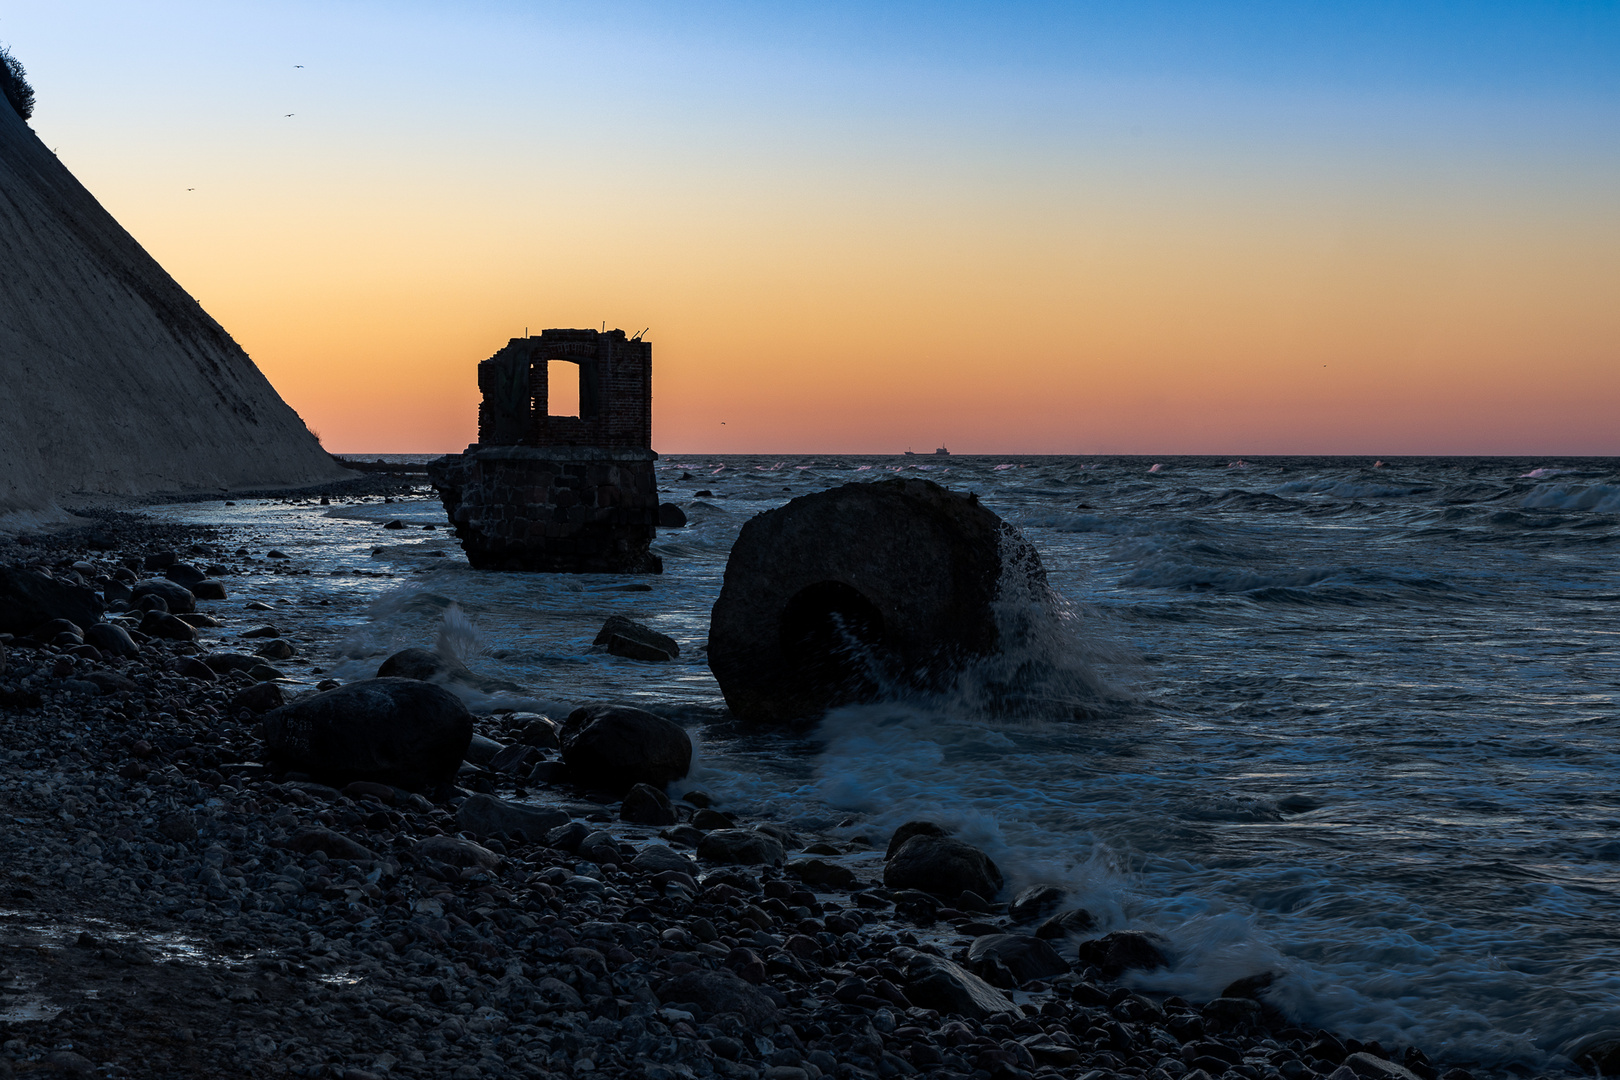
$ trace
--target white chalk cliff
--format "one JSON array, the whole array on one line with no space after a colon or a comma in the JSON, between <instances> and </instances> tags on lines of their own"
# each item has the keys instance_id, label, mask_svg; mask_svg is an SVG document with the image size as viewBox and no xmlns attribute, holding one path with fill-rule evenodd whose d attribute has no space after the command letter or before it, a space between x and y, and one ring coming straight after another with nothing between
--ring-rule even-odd
<instances>
[{"instance_id":1,"label":"white chalk cliff","mask_svg":"<svg viewBox=\"0 0 1620 1080\"><path fill-rule=\"evenodd\" d=\"M127 233L0 97L0 515L49 509L84 494L123 494L301 485L352 474L339 468L232 337Z\"/></svg>"}]
</instances>

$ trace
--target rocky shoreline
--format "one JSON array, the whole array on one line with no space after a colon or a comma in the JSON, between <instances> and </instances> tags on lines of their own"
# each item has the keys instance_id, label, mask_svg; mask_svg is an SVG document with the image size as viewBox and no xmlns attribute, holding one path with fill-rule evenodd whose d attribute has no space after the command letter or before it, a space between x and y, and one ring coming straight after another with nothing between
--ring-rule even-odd
<instances>
[{"instance_id":1,"label":"rocky shoreline","mask_svg":"<svg viewBox=\"0 0 1620 1080\"><path fill-rule=\"evenodd\" d=\"M260 717L281 698L269 653L258 666L206 662L249 627L202 628L201 641L139 632L152 612L139 613L127 657L66 632L0 635L1 801L13 824L3 838L5 903L0 915L0 1071L116 1076L504 1077L589 1074L748 1080L858 1080L924 1074L980 1080L1127 1076L1169 1080L1390 1077L1469 1080L1469 1071L1436 1068L1423 1053L1298 1028L1264 1002L1266 978L1244 980L1210 1003L1141 995L1116 980L1157 960L1152 939L1128 932L1101 936L1052 889L997 903L995 866L923 821L891 839L884 882L872 878L862 844L796 834L778 824L739 820L698 792L672 802L650 785L611 795L560 783L556 725L532 713L480 715L469 763L432 797L365 781L340 789L266 767ZM7 546L0 557L105 588L167 549L223 559L210 532L105 514L95 527ZM925 889L943 864L954 868L949 904Z\"/></svg>"}]
</instances>

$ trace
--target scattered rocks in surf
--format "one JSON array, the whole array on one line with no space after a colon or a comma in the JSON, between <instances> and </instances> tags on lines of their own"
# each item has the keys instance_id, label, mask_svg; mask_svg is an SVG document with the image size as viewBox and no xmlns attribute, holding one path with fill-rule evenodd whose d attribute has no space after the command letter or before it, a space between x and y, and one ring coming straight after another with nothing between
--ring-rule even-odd
<instances>
[{"instance_id":1,"label":"scattered rocks in surf","mask_svg":"<svg viewBox=\"0 0 1620 1080\"><path fill-rule=\"evenodd\" d=\"M622 616L616 615L608 617L592 645L605 648L610 654L632 659L657 662L677 659L680 654L679 644L671 638Z\"/></svg>"},{"instance_id":2,"label":"scattered rocks in surf","mask_svg":"<svg viewBox=\"0 0 1620 1080\"><path fill-rule=\"evenodd\" d=\"M1126 970L1151 970L1169 966L1169 961L1155 938L1148 934L1136 931L1118 931L1079 945L1079 958L1081 962L1098 968L1106 978L1116 978Z\"/></svg>"},{"instance_id":3,"label":"scattered rocks in surf","mask_svg":"<svg viewBox=\"0 0 1620 1080\"><path fill-rule=\"evenodd\" d=\"M638 783L629 790L622 803L619 816L624 822L659 826L676 824L678 819L673 806L663 791L646 783Z\"/></svg>"},{"instance_id":4,"label":"scattered rocks in surf","mask_svg":"<svg viewBox=\"0 0 1620 1080\"><path fill-rule=\"evenodd\" d=\"M692 744L684 729L670 720L630 706L607 704L581 707L569 714L560 734L562 756L573 782L623 796L636 784L645 783L661 790L688 773L692 756Z\"/></svg>"},{"instance_id":5,"label":"scattered rocks in surf","mask_svg":"<svg viewBox=\"0 0 1620 1080\"><path fill-rule=\"evenodd\" d=\"M982 899L993 898L1003 887L1003 877L995 863L979 849L953 838L930 835L912 835L888 858L884 867L884 885L896 889L913 889L951 900L970 892Z\"/></svg>"}]
</instances>

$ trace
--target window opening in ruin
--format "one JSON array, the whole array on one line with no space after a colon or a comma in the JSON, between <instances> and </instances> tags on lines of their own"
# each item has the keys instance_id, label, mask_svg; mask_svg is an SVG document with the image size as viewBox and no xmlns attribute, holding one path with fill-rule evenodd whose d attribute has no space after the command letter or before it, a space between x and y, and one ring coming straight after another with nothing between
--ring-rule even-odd
<instances>
[{"instance_id":1,"label":"window opening in ruin","mask_svg":"<svg viewBox=\"0 0 1620 1080\"><path fill-rule=\"evenodd\" d=\"M547 362L547 391L548 395L547 412L549 416L568 417L578 417L580 413L580 388L583 368L578 364L570 361L554 360Z\"/></svg>"}]
</instances>

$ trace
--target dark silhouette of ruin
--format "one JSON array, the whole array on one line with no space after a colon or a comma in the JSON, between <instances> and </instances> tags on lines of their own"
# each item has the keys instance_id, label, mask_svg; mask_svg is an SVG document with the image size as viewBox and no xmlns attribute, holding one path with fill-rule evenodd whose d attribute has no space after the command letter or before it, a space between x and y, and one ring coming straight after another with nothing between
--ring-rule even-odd
<instances>
[{"instance_id":1,"label":"dark silhouette of ruin","mask_svg":"<svg viewBox=\"0 0 1620 1080\"><path fill-rule=\"evenodd\" d=\"M537 337L513 338L505 348L478 365L478 385L484 397L479 412L479 446L580 446L651 450L651 344L617 330L607 332L550 328ZM579 416L549 416L549 363L559 360L578 365Z\"/></svg>"},{"instance_id":2,"label":"dark silhouette of ruin","mask_svg":"<svg viewBox=\"0 0 1620 1080\"><path fill-rule=\"evenodd\" d=\"M658 498L651 446L651 343L616 330L547 329L537 336L511 339L504 348L478 365L478 384L483 396L479 411L479 441L460 454L438 459L427 468L471 564L477 568L569 572L643 573L661 571L661 560L649 550L658 519ZM549 367L556 360L578 365L579 415L550 415Z\"/></svg>"}]
</instances>

